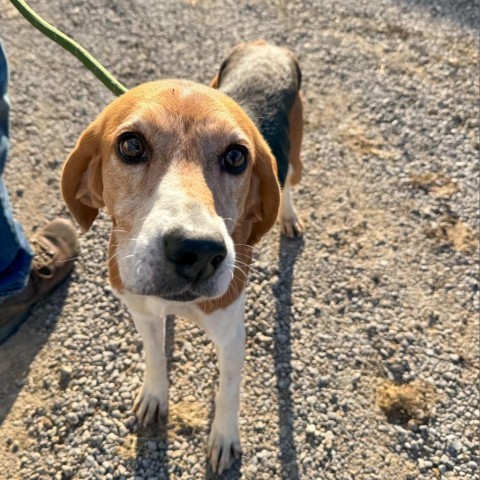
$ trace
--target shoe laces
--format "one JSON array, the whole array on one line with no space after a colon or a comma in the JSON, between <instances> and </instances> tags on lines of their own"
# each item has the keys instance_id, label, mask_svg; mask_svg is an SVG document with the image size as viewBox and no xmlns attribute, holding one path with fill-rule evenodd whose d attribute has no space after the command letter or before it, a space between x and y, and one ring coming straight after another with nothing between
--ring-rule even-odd
<instances>
[{"instance_id":1,"label":"shoe laces","mask_svg":"<svg viewBox=\"0 0 480 480\"><path fill-rule=\"evenodd\" d=\"M47 241L41 237L36 237L31 239L31 245L33 249L35 254L33 260L33 268L36 272L39 277L47 279L52 277L54 273L53 265L55 261L55 254L50 247Z\"/></svg>"}]
</instances>

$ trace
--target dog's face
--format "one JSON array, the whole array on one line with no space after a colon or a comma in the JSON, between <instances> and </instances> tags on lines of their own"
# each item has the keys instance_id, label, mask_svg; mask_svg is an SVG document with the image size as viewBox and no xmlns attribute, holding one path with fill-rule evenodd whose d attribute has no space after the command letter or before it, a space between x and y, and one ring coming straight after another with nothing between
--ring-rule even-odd
<instances>
[{"instance_id":1,"label":"dog's face","mask_svg":"<svg viewBox=\"0 0 480 480\"><path fill-rule=\"evenodd\" d=\"M265 142L249 118L235 102L216 90L185 81L161 81L140 85L111 103L83 134L66 162L62 177L62 193L70 210L83 229L88 230L100 208L105 207L113 221L110 249L110 279L116 290L156 296L169 300L188 301L220 297L226 292L233 277L236 257L236 243L252 245L275 223L279 201L279 190L274 159Z\"/></svg>"}]
</instances>

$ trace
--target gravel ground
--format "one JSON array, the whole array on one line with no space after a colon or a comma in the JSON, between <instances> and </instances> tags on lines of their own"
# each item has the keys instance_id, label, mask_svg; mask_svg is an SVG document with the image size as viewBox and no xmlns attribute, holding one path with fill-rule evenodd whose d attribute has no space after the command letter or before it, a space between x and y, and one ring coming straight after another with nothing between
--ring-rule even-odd
<instances>
[{"instance_id":1,"label":"gravel ground","mask_svg":"<svg viewBox=\"0 0 480 480\"><path fill-rule=\"evenodd\" d=\"M370 0L181 1L31 0L39 12L90 50L128 86L157 78L182 77L205 83L211 79L226 52L239 41L261 38L290 46L299 56L303 70L306 105L306 128L303 151L307 171L295 197L307 227L303 241L281 241L276 227L259 246L249 288L246 321L248 335L241 416L242 457L223 478L308 480L479 479L478 340L478 158L479 154L478 49L479 1ZM0 347L0 477L6 479L211 479L205 460L205 447L217 375L213 347L195 326L181 319L168 322L171 421L168 426L140 429L128 411L144 371L142 346L128 314L113 296L107 282L106 251L109 222L104 215L81 241L82 252L71 280L35 308L28 322L14 338ZM0 0L0 30L11 62L12 152L6 175L14 210L29 233L56 215L67 215L57 187L61 165L83 129L113 97L76 60L33 29L5 0Z\"/></svg>"}]
</instances>

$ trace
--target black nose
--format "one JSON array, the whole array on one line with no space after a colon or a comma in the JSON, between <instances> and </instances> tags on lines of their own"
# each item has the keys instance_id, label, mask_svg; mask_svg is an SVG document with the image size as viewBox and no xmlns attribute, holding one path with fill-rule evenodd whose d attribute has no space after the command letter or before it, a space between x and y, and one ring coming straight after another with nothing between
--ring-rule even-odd
<instances>
[{"instance_id":1,"label":"black nose","mask_svg":"<svg viewBox=\"0 0 480 480\"><path fill-rule=\"evenodd\" d=\"M175 270L178 275L193 282L206 279L214 273L226 257L227 252L225 244L221 236L197 237L184 231L176 230L169 233L164 236L165 253L167 258L175 265Z\"/></svg>"}]
</instances>

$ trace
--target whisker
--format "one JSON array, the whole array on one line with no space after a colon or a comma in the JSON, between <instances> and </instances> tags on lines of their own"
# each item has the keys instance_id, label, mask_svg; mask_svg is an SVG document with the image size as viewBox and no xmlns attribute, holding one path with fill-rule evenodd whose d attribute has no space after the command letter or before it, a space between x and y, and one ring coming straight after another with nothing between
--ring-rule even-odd
<instances>
[{"instance_id":1,"label":"whisker","mask_svg":"<svg viewBox=\"0 0 480 480\"><path fill-rule=\"evenodd\" d=\"M234 243L234 246L241 246L251 248L253 250L259 250L259 247L257 246L248 245L246 244Z\"/></svg>"},{"instance_id":2,"label":"whisker","mask_svg":"<svg viewBox=\"0 0 480 480\"><path fill-rule=\"evenodd\" d=\"M251 263L254 263L254 261L251 256L252 255L240 253L236 253L236 258L241 257L239 258L244 258L246 260Z\"/></svg>"},{"instance_id":3,"label":"whisker","mask_svg":"<svg viewBox=\"0 0 480 480\"><path fill-rule=\"evenodd\" d=\"M232 269L232 277L231 284L230 284L233 289L234 296L236 297L238 293L238 287L235 281L235 272L234 274L235 269L235 267L233 271Z\"/></svg>"},{"instance_id":4,"label":"whisker","mask_svg":"<svg viewBox=\"0 0 480 480\"><path fill-rule=\"evenodd\" d=\"M237 263L246 267L247 269L260 275L263 273L258 269L254 267L253 266L241 261L242 260L236 259L236 263Z\"/></svg>"},{"instance_id":5,"label":"whisker","mask_svg":"<svg viewBox=\"0 0 480 480\"><path fill-rule=\"evenodd\" d=\"M85 252L72 257L67 258L64 260L54 262L57 263L63 263L79 259L82 257L84 257L90 254L92 252Z\"/></svg>"},{"instance_id":6,"label":"whisker","mask_svg":"<svg viewBox=\"0 0 480 480\"><path fill-rule=\"evenodd\" d=\"M239 251L237 252L238 251L234 252L239 255L241 255L250 257L254 258L252 256L252 252L247 252Z\"/></svg>"},{"instance_id":7,"label":"whisker","mask_svg":"<svg viewBox=\"0 0 480 480\"><path fill-rule=\"evenodd\" d=\"M237 271L243 274L246 281L248 278L248 273L244 272L239 266L230 264L227 266L231 268L233 267L231 274L232 274L232 278L231 282L234 282L232 285L233 285L235 295L239 294L238 293L238 284L237 286L234 281L235 277L235 274Z\"/></svg>"},{"instance_id":8,"label":"whisker","mask_svg":"<svg viewBox=\"0 0 480 480\"><path fill-rule=\"evenodd\" d=\"M234 269L234 271L238 271L238 272L242 273L246 281L248 278L248 273L244 271L237 266L235 266Z\"/></svg>"},{"instance_id":9,"label":"whisker","mask_svg":"<svg viewBox=\"0 0 480 480\"><path fill-rule=\"evenodd\" d=\"M110 259L108 260L112 260L113 259L121 253L122 253L121 250L119 250L114 253L116 254L114 254L108 258Z\"/></svg>"}]
</instances>

